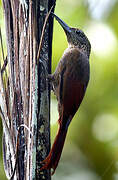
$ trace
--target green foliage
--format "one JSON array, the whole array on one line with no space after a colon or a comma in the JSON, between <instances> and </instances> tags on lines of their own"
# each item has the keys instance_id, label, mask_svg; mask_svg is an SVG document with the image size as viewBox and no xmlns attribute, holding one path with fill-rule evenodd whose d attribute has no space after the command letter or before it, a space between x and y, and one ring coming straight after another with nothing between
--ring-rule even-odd
<instances>
[{"instance_id":1,"label":"green foliage","mask_svg":"<svg viewBox=\"0 0 118 180\"><path fill-rule=\"evenodd\" d=\"M117 12L118 8L118 2L117 0L114 6L111 10L111 12L108 17L107 20L108 22L114 30L116 34L117 38L118 36L118 27L117 20L116 20L118 17L118 10Z\"/></svg>"},{"instance_id":2,"label":"green foliage","mask_svg":"<svg viewBox=\"0 0 118 180\"><path fill-rule=\"evenodd\" d=\"M58 180L58 176L61 177L60 174L61 167L66 161L72 167L76 161L76 156L81 156L79 151L80 149L86 159L86 163L81 162L80 163L78 159L78 164L82 163L84 174L85 174L89 171L96 174L93 180L96 178L99 179L100 177L104 180L113 180L117 179L118 145L117 139L118 137L118 113L117 109L118 105L118 64L117 60L118 54L118 48L114 45L114 51L109 54L111 55L101 55L93 53L94 49L93 48L90 60L91 70L91 76L89 84L86 95L82 104L78 112L74 118L70 126L68 135L62 158L61 160L62 164L57 170L57 177L56 175L51 179ZM61 2L57 4L56 14L62 18L68 25L73 26L79 27L86 30L92 24L100 23L100 21L96 20L93 21L92 17L90 17L90 13L87 6L81 3L76 4L76 0L75 6L69 3L64 6L62 11L61 7L63 3ZM67 45L66 38L64 33L60 26L55 22L54 36L53 45L53 72ZM107 19L101 19L102 23L113 29L116 34L113 34L117 40L118 32L118 27L116 19L118 18L117 3L113 6L112 6L108 13ZM74 176L71 177L67 174L69 173L73 174L73 171L66 165L68 169L67 171L65 166L61 173L63 175L63 179L75 179ZM94 127L97 120L99 122L102 117L104 117L103 128L98 126L98 131L97 129L95 133ZM85 177L81 178L80 174L78 169L75 173L79 174L76 179L85 180L89 180L89 175L86 179ZM101 133L101 140L97 134L101 130L103 134L103 139ZM53 139L56 132L55 125L53 130L52 128ZM113 126L116 126L116 133L113 137L114 130L113 132ZM115 122L116 124L114 125L114 121L112 122L112 118L116 117ZM111 138L105 139L108 136L111 131ZM78 151L74 152L74 147L78 147ZM106 118L110 118L111 120L108 123ZM70 163L74 157L73 165ZM68 153L69 159L66 158ZM74 8L70 8L71 5ZM72 148L74 154L72 154ZM69 7L66 9L67 5ZM65 12L68 11L68 14ZM106 39L107 42L107 36Z\"/></svg>"}]
</instances>

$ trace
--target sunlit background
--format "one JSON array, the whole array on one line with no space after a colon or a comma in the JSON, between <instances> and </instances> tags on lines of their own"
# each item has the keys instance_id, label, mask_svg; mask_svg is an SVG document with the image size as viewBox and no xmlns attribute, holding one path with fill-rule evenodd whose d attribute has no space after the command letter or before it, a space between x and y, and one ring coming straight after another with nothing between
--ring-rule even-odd
<instances>
[{"instance_id":1,"label":"sunlit background","mask_svg":"<svg viewBox=\"0 0 118 180\"><path fill-rule=\"evenodd\" d=\"M60 162L55 174L52 178L52 180L73 180L118 180L118 0L57 0L55 12L62 19L70 26L80 28L87 34L92 46L92 51L90 59L91 76L87 92L79 110L76 114L70 125L66 141ZM52 72L54 72L58 62L67 46L66 37L63 30L59 24L55 20L54 27L53 45L52 68ZM58 112L57 111L57 102L52 92L51 113L51 132L52 142L53 142L57 129ZM2 31L5 40L5 29L3 25L2 4L0 4L0 25L2 25ZM0 155L0 179L5 180L5 178L2 163L2 152ZM0 132L2 135L2 129L0 125ZM0 136L0 145L1 143L1 134Z\"/></svg>"}]
</instances>

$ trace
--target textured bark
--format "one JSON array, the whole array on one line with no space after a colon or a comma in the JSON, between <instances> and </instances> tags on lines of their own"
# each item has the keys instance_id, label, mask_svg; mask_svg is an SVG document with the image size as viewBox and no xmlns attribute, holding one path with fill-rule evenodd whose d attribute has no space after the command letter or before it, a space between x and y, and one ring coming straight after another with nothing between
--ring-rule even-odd
<instances>
[{"instance_id":1,"label":"textured bark","mask_svg":"<svg viewBox=\"0 0 118 180\"><path fill-rule=\"evenodd\" d=\"M46 14L54 3L53 0L7 0L3 0L3 4L5 16L7 46L8 73L6 77L6 73L0 73L0 114L2 119L3 125L3 154L5 172L8 179L9 179L13 173L15 165L16 163L16 170L13 179L21 180L28 179L28 180L35 179L42 179L51 180L50 171L45 170L42 172L40 172L41 162L48 154L50 147L50 96L49 85L46 79L47 74L51 72L51 62L52 40L53 21L50 17L45 30L41 51L39 59L37 59L37 55L40 39L45 18ZM5 85L3 85L3 78L7 79Z\"/></svg>"}]
</instances>

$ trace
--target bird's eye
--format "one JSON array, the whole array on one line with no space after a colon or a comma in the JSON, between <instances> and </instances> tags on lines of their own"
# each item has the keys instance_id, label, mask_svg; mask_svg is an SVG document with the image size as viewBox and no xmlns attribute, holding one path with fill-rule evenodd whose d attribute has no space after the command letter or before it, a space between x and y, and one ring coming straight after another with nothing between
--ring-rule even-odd
<instances>
[{"instance_id":1,"label":"bird's eye","mask_svg":"<svg viewBox=\"0 0 118 180\"><path fill-rule=\"evenodd\" d=\"M76 34L80 36L78 37L84 38L85 37L84 33L80 30L76 30Z\"/></svg>"},{"instance_id":2,"label":"bird's eye","mask_svg":"<svg viewBox=\"0 0 118 180\"><path fill-rule=\"evenodd\" d=\"M76 34L80 35L82 33L78 30L76 30Z\"/></svg>"}]
</instances>

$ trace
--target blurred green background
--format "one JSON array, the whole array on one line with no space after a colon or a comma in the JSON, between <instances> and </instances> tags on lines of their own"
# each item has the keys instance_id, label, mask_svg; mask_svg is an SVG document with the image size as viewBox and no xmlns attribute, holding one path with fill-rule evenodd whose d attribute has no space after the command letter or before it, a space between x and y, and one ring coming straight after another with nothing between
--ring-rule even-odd
<instances>
[{"instance_id":1,"label":"blurred green background","mask_svg":"<svg viewBox=\"0 0 118 180\"><path fill-rule=\"evenodd\" d=\"M70 26L82 29L88 37L92 46L92 50L90 58L91 76L85 97L69 128L68 134L61 159L58 167L52 179L53 180L59 180L60 178L63 180L118 180L118 57L118 0L57 0L55 12L62 19ZM54 26L53 45L52 68L52 73L55 69L58 62L67 46L66 37L63 30L59 24L55 20ZM57 102L52 92L51 113L51 132L52 142L53 142L57 129L58 112L57 111ZM0 123L0 179L5 180L2 162L1 143L2 129ZM3 38L5 39L5 30L3 22L2 5L0 2L0 25L2 25Z\"/></svg>"}]
</instances>

